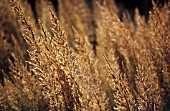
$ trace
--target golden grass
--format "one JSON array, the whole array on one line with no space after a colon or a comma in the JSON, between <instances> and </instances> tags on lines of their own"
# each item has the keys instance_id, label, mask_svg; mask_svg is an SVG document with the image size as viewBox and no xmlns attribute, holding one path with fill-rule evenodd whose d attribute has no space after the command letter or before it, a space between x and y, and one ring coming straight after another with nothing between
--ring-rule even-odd
<instances>
[{"instance_id":1,"label":"golden grass","mask_svg":"<svg viewBox=\"0 0 170 111\"><path fill-rule=\"evenodd\" d=\"M0 21L0 53L0 76L4 78L4 86L0 86L0 110L36 110L73 111L110 111L114 110L123 111L134 111L138 110L143 111L147 110L156 111L168 111L170 108L170 69L170 59L169 18L169 10L167 6L160 10L155 6L153 10L150 14L149 26L146 26L143 19L139 16L138 11L136 16L139 26L137 30L125 19L125 23L120 22L114 10L114 3L107 0L103 5L95 2L94 12L91 14L84 0L80 1L62 0L59 7L60 13L58 19L54 14L53 9L46 1L42 1L38 6L40 19L38 24L35 23L31 10L27 3L20 0L14 0L10 2L3 0L0 3ZM90 38L95 33L98 42L97 47L97 55L94 54ZM96 25L91 24L91 19L95 19Z\"/></svg>"}]
</instances>

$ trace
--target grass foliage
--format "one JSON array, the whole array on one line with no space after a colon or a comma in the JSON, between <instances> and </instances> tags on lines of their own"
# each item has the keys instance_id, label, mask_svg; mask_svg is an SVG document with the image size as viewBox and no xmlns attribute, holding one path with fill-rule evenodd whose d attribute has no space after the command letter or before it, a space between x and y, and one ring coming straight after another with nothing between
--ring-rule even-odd
<instances>
[{"instance_id":1,"label":"grass foliage","mask_svg":"<svg viewBox=\"0 0 170 111\"><path fill-rule=\"evenodd\" d=\"M133 25L124 17L124 23L120 22L116 14L114 3L108 0L105 1L104 4L100 4L100 0L95 1L93 14L90 10L84 0L59 0L60 17L56 17L52 6L46 1L41 1L37 7L38 13L40 20L36 24L30 7L25 0L13 0L9 3L8 0L0 0L0 76L4 78L1 82L4 86L0 85L0 110L9 111L21 110L26 111L30 110L37 111L45 111L49 110L56 111L111 111L115 110L122 111L166 111L170 110L170 29L169 12L168 5L159 10L156 5L150 15L149 27L145 25L143 18L139 16L138 11L136 17L139 25L137 29L134 29ZM93 47L90 42L96 35L97 43L96 56L93 51ZM95 24L90 23L94 20Z\"/></svg>"}]
</instances>

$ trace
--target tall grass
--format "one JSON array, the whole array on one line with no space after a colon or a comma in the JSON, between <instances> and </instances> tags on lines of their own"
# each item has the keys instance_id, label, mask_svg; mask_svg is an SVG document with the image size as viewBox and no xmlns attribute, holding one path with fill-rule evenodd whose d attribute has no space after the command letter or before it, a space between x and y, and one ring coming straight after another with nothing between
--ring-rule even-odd
<instances>
[{"instance_id":1,"label":"tall grass","mask_svg":"<svg viewBox=\"0 0 170 111\"><path fill-rule=\"evenodd\" d=\"M170 108L170 62L170 57L169 20L169 10L167 6L160 10L155 5L153 10L150 14L149 26L145 25L144 21L137 12L136 18L140 27L135 30L131 23L126 23L128 22L125 17L125 23L120 22L114 10L115 8L113 2L106 1L102 6L99 1L94 3L94 13L91 12L84 0L80 1L63 0L59 2L60 17L56 17L52 6L45 1L41 1L37 8L40 19L37 24L35 22L29 6L25 1L17 0L10 2L3 0L0 3L1 18L0 27L0 53L0 66L1 79L2 86L0 86L0 110L45 110L52 110L56 111L60 110L67 111L73 110L77 111L103 111L107 110L130 111L139 110L168 111ZM96 53L95 55L91 41L95 34L97 40ZM90 22L95 19L95 26Z\"/></svg>"}]
</instances>

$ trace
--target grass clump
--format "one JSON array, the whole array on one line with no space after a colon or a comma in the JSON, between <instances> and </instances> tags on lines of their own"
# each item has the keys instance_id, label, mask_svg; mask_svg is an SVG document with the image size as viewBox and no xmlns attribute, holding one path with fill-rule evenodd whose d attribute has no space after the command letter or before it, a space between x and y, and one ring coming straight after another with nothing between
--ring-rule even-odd
<instances>
[{"instance_id":1,"label":"grass clump","mask_svg":"<svg viewBox=\"0 0 170 111\"><path fill-rule=\"evenodd\" d=\"M114 9L114 4L107 1L103 5L94 2L95 6L92 13L85 1L80 2L75 0L74 2L68 1L60 1L59 10L61 10L58 19L55 15L51 6L47 6L47 2L43 0L40 4L41 7L37 7L40 19L36 25L30 9L27 3L19 0L8 2L2 0L0 3L4 3L5 7L0 4L0 11L7 9L0 17L3 21L0 24L0 43L1 54L0 57L0 70L2 87L0 85L0 110L52 110L56 111L60 110L69 111L79 110L86 111L103 111L107 110L111 111L116 110L120 111L149 110L162 110L169 111L170 89L170 63L169 59L170 55L169 48L169 29L168 10L166 5L162 10L158 10L156 5L150 15L150 19L149 26L146 26L143 20L136 11L136 16L139 26L135 31L132 24L124 23L120 22L115 13L112 9ZM97 39L95 54L91 42L91 38ZM91 24L91 20L95 20L95 25ZM11 28L5 27L9 24L12 24ZM25 13L26 7L28 8L28 13ZM8 16L5 21L4 16ZM66 7L64 12L63 7ZM76 4L79 8L75 7ZM46 14L40 13L41 11ZM13 52L9 51L10 48Z\"/></svg>"}]
</instances>

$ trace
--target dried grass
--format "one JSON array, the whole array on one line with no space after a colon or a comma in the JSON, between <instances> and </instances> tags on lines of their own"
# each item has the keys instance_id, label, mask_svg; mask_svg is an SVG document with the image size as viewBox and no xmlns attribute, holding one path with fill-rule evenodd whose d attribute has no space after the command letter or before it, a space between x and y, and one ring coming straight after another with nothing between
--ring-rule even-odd
<instances>
[{"instance_id":1,"label":"dried grass","mask_svg":"<svg viewBox=\"0 0 170 111\"><path fill-rule=\"evenodd\" d=\"M31 10L27 3L19 0L14 0L10 3L4 0L0 1L0 11L4 12L0 16L1 21L0 24L0 74L3 86L0 86L0 110L46 110L83 111L110 111L114 110L123 111L149 110L154 111L169 111L170 101L170 53L169 48L170 44L169 33L169 10L166 5L161 11L155 6L153 10L150 14L150 19L149 26L146 26L143 19L137 14L136 16L139 26L137 30L133 28L132 24L120 22L115 13L112 9L114 9L114 4L107 1L102 5L96 2L93 14L89 10L84 0L81 2L75 0L74 2L64 0L60 2L59 10L61 10L59 19L56 17L51 6L46 6L49 4L44 1L40 4L39 11L40 19L37 25L35 22ZM96 56L93 52L93 46L89 43L94 32L98 42ZM96 20L96 26L91 25L91 19Z\"/></svg>"}]
</instances>

